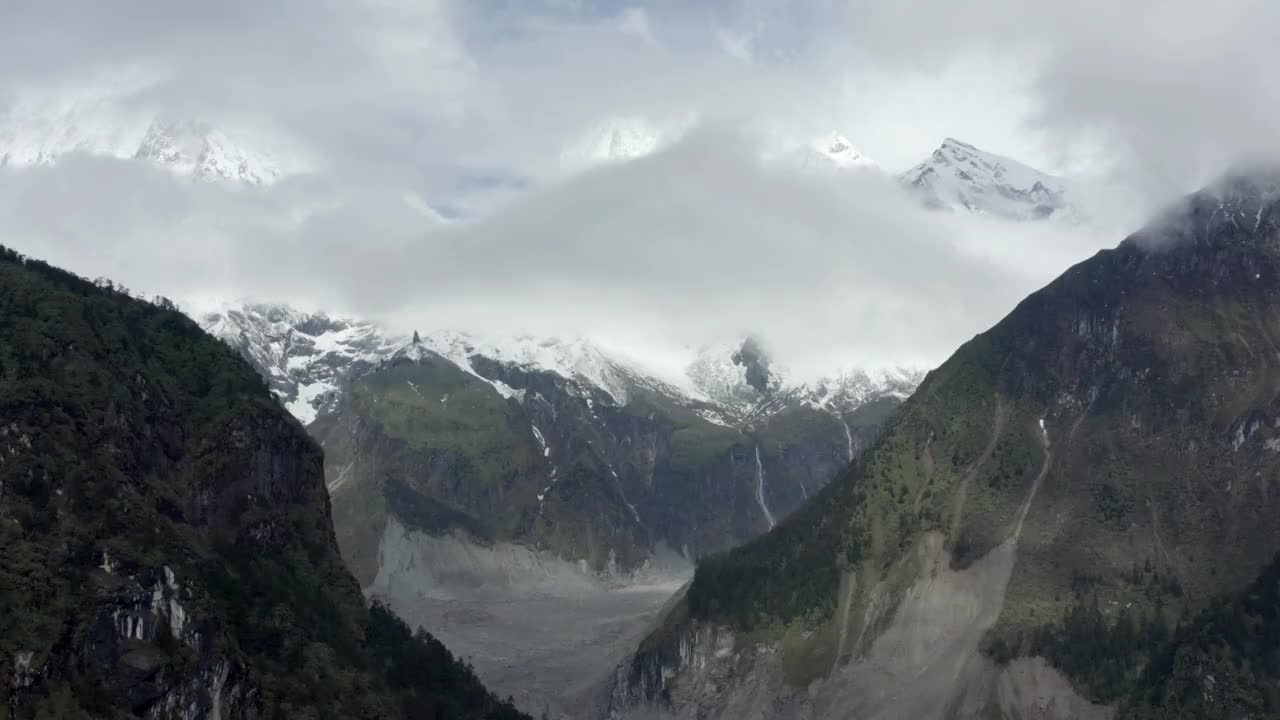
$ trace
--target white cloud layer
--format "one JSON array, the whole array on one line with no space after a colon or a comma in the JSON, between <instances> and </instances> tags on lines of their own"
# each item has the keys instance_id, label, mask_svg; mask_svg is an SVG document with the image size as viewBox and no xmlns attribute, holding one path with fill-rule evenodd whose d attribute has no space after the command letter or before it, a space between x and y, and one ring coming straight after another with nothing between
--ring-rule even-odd
<instances>
[{"instance_id":1,"label":"white cloud layer","mask_svg":"<svg viewBox=\"0 0 1280 720\"><path fill-rule=\"evenodd\" d=\"M202 183L175 183L167 173L135 162L81 158L17 175L0 175L0 196L12 199L0 212L0 233L20 248L36 247L50 260L90 274L105 274L138 289L180 297L249 296L279 298L386 319L401 327L450 327L602 337L641 353L646 348L727 340L758 332L797 370L855 364L934 363L1060 269L1089 253L1102 241L1071 227L1006 223L924 210L887 177L872 173L804 174L761 163L737 133L706 128L661 152L626 164L606 166L532 192L510 208L485 220L451 225L434 224L413 204L381 194L359 195L305 178L254 191Z\"/></svg>"},{"instance_id":2,"label":"white cloud layer","mask_svg":"<svg viewBox=\"0 0 1280 720\"><path fill-rule=\"evenodd\" d=\"M796 144L836 129L892 172L916 163L948 135L1056 172L1112 173L1138 194L1095 199L1101 215L1136 217L1237 161L1279 150L1280 88L1268 78L1280 61L1280 6L1268 0L1228 0L1211 4L982 1L959 4L901 0L625 4L605 1L232 0L197 4L146 0L18 0L0 7L0 113L30 99L106 94L112 114L191 118L273 143L313 170L260 190L182 181L142 163L80 156L43 168L0 168L0 242L91 276L110 275L137 289L179 297L252 295L338 309L425 328L441 325L597 335L645 349L759 332L793 364L934 362L1072 262L1120 239L1120 232L1007 224L922 212L887 182L873 177L804 177L758 165L762 146ZM652 157L566 177L566 156L616 117L677 130ZM464 222L441 225L425 203Z\"/></svg>"}]
</instances>

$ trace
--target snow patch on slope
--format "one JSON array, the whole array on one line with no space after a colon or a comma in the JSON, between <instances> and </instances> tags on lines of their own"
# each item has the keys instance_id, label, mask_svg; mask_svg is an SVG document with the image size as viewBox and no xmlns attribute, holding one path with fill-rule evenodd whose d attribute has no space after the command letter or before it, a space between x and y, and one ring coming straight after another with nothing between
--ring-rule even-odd
<instances>
[{"instance_id":1,"label":"snow patch on slope","mask_svg":"<svg viewBox=\"0 0 1280 720\"><path fill-rule=\"evenodd\" d=\"M759 391L748 382L746 365L734 361L733 357L742 346L743 342L721 343L700 347L684 371L692 386L711 402L725 406L743 408L759 402L763 397ZM778 373L770 372L769 387L772 392L780 389L781 384Z\"/></svg>"},{"instance_id":2,"label":"snow patch on slope","mask_svg":"<svg viewBox=\"0 0 1280 720\"><path fill-rule=\"evenodd\" d=\"M423 336L423 343L434 351L451 360L469 372L478 375L473 368L471 358L478 356L525 369L552 372L566 379L583 381L606 392L619 405L626 404L628 396L628 378L621 367L588 340L580 338L567 341L554 338L539 338L528 334L504 338L487 338L472 334L454 331L443 331Z\"/></svg>"},{"instance_id":3,"label":"snow patch on slope","mask_svg":"<svg viewBox=\"0 0 1280 720\"><path fill-rule=\"evenodd\" d=\"M576 383L583 389L598 388L620 405L627 403L631 377L627 370L585 339L565 340L524 336L491 339L452 330L423 335L415 341L402 335L388 333L373 323L296 310L284 304L250 303L225 303L210 311L196 314L203 330L238 349L256 367L292 414L306 424L334 406L344 381L387 360L402 358L417 362L439 355L491 386L503 397L523 401L525 393L499 380L489 378L476 371L475 360L481 358L534 372L551 372Z\"/></svg>"},{"instance_id":4,"label":"snow patch on slope","mask_svg":"<svg viewBox=\"0 0 1280 720\"><path fill-rule=\"evenodd\" d=\"M378 327L370 323L330 317L321 313L305 313L282 304L250 303L225 303L216 309L197 315L197 321L206 332L236 348L263 376L289 412L306 425L335 403L343 379L353 367L370 367L396 351L396 344L383 335Z\"/></svg>"}]
</instances>

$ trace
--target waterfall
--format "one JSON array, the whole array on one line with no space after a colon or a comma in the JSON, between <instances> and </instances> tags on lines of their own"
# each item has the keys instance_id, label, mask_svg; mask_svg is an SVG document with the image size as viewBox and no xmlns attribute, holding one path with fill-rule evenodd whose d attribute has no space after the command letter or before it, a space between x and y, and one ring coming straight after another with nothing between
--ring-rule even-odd
<instances>
[{"instance_id":1,"label":"waterfall","mask_svg":"<svg viewBox=\"0 0 1280 720\"><path fill-rule=\"evenodd\" d=\"M765 496L765 475L760 455L759 446L755 445L755 455L757 486L756 490L757 500L760 507L771 529L775 527L775 520L766 503Z\"/></svg>"},{"instance_id":2,"label":"waterfall","mask_svg":"<svg viewBox=\"0 0 1280 720\"><path fill-rule=\"evenodd\" d=\"M844 428L845 435L846 435L848 460L851 464L854 458L854 446L850 428L843 414L844 413L836 413Z\"/></svg>"}]
</instances>

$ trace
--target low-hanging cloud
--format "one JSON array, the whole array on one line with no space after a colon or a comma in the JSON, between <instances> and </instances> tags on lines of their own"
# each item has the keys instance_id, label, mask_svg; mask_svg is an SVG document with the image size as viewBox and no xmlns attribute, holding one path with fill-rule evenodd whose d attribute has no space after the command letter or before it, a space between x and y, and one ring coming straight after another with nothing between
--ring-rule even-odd
<instances>
[{"instance_id":1,"label":"low-hanging cloud","mask_svg":"<svg viewBox=\"0 0 1280 720\"><path fill-rule=\"evenodd\" d=\"M1139 181L1161 200L1205 181L1235 160L1280 146L1272 121L1280 112L1280 89L1269 79L1280 53L1271 35L1280 22L1280 6L1270 0L1225 0L1213 3L982 0L947 4L917 0L809 0L780 4L733 0L699 3L542 0L516 4L492 0L240 0L198 4L143 0L103 3L92 0L15 1L0 10L0 108L34 89L55 94L119 84L123 103L226 125L245 125L295 141L316 156L318 166L348 175L394 178L422 190L445 192L458 169L545 178L573 135L612 115L644 115L659 121L692 113L754 122L800 136L840 129L871 141L863 149L901 170L948 134L1052 168L1111 168Z\"/></svg>"},{"instance_id":2,"label":"low-hanging cloud","mask_svg":"<svg viewBox=\"0 0 1280 720\"><path fill-rule=\"evenodd\" d=\"M1279 149L1280 89L1268 78L1280 55L1269 34L1280 25L1280 6L1268 0L1228 0L1210 5L1112 2L1038 3L992 0L946 5L921 0L656 2L451 0L242 0L194 5L157 0L15 2L0 8L0 112L35 95L55 105L90 88L129 113L195 119L262 138L270 150L296 149L310 170L263 189L191 182L142 163L70 155L51 168L0 168L0 241L87 275L108 275L138 290L186 299L251 295L379 318L404 326L607 336L641 351L759 333L792 364L933 363L1070 263L1118 240L1121 234L924 212L884 176L811 177L764 166L757 159L767 143L796 143L836 128L892 171L906 169L950 135L1050 170L1111 171L1141 194L1108 193L1087 203L1093 211L1113 202L1131 221L1239 160ZM683 129L691 116L703 127L648 158L566 178L561 153L602 122L620 115ZM445 225L424 203L465 218Z\"/></svg>"},{"instance_id":3,"label":"low-hanging cloud","mask_svg":"<svg viewBox=\"0 0 1280 720\"><path fill-rule=\"evenodd\" d=\"M398 327L605 337L636 354L760 334L793 368L935 363L1069 263L1095 250L1100 239L1052 225L1011 224L925 210L890 178L875 173L805 174L763 164L736 132L708 128L653 156L593 171L534 192L508 211L474 223L441 225L411 203L387 193L363 194L348 187L288 181L262 192L196 182L176 183L163 172L137 163L80 158L54 167L0 175L0 195L13 200L0 210L0 231L20 250L39 255L88 275L106 275L137 289L179 297L255 296L383 319Z\"/></svg>"},{"instance_id":4,"label":"low-hanging cloud","mask_svg":"<svg viewBox=\"0 0 1280 720\"><path fill-rule=\"evenodd\" d=\"M840 24L881 67L942 68L965 53L982 52L1020 60L1027 68L1026 98L1033 103L1026 124L1043 132L1049 145L1066 149L1085 139L1118 172L1140 182L1151 193L1165 198L1203 184L1229 166L1261 154L1274 155L1280 146L1273 119L1280 114L1280 90L1272 79L1280 54L1273 32L1280 26L1280 4L1266 0L1224 0L1212 3L1087 0L1043 3L1003 0L940 4L923 0L871 0L843 5Z\"/></svg>"}]
</instances>

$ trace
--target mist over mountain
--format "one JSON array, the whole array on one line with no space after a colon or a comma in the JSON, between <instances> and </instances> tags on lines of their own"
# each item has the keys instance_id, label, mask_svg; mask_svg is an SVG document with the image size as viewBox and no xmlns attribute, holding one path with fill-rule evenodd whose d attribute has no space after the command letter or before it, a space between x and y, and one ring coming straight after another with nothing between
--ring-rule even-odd
<instances>
[{"instance_id":1,"label":"mist over mountain","mask_svg":"<svg viewBox=\"0 0 1280 720\"><path fill-rule=\"evenodd\" d=\"M374 718L1065 720L1280 717L1276 592L1280 266L1277 215L1279 4L1258 0L1174 4L976 0L972 3L534 0L229 0L221 2L50 0L0 6L0 245L0 310L0 720Z\"/></svg>"},{"instance_id":2,"label":"mist over mountain","mask_svg":"<svg viewBox=\"0 0 1280 720\"><path fill-rule=\"evenodd\" d=\"M293 169L273 157L268 148L246 144L203 122L167 118L130 107L108 92L86 92L80 95L63 98L38 98L16 102L0 119L0 168L21 168L50 165L67 155L78 154L150 162L181 177L255 185L270 185L291 172L301 171L296 160Z\"/></svg>"}]
</instances>

